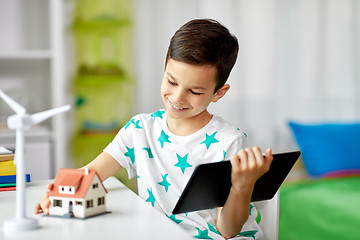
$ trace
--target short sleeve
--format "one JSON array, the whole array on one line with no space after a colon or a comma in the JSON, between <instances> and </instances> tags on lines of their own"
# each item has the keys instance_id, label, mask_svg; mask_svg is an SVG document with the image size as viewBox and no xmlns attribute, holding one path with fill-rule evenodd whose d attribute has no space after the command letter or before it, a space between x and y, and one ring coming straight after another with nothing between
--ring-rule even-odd
<instances>
[{"instance_id":1,"label":"short sleeve","mask_svg":"<svg viewBox=\"0 0 360 240\"><path fill-rule=\"evenodd\" d=\"M234 140L230 145L226 152L225 159L230 160L230 158L240 150L248 147L248 144L247 135L246 135L243 133L236 138Z\"/></svg>"},{"instance_id":2,"label":"short sleeve","mask_svg":"<svg viewBox=\"0 0 360 240\"><path fill-rule=\"evenodd\" d=\"M107 146L103 151L109 154L123 167L127 170L129 179L134 178L136 175L135 151L133 142L134 142L133 136L134 132L129 127L127 130L126 124L117 134L113 140Z\"/></svg>"}]
</instances>

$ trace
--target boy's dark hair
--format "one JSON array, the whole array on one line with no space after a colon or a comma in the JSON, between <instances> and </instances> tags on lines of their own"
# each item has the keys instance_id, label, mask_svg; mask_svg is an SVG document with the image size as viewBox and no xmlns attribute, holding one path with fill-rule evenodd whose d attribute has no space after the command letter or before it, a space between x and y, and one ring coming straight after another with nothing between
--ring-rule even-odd
<instances>
[{"instance_id":1,"label":"boy's dark hair","mask_svg":"<svg viewBox=\"0 0 360 240\"><path fill-rule=\"evenodd\" d=\"M171 39L168 49L165 62L165 66L170 59L196 65L210 65L216 67L217 71L215 92L225 84L234 65L235 64L239 48L238 42L236 37L230 33L228 29L215 20L211 19L196 19L190 21L179 28Z\"/></svg>"}]
</instances>

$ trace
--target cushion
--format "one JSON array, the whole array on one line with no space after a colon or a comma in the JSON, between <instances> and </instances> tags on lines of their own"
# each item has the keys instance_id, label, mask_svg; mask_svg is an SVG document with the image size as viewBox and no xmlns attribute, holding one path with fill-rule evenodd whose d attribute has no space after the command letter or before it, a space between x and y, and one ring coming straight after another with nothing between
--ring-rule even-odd
<instances>
[{"instance_id":1,"label":"cushion","mask_svg":"<svg viewBox=\"0 0 360 240\"><path fill-rule=\"evenodd\" d=\"M360 173L360 123L332 123L310 124L305 124L294 122L289 122L289 125L294 135L296 141L302 153L302 158L307 172L312 176L318 176L336 173L338 175L342 173Z\"/></svg>"}]
</instances>

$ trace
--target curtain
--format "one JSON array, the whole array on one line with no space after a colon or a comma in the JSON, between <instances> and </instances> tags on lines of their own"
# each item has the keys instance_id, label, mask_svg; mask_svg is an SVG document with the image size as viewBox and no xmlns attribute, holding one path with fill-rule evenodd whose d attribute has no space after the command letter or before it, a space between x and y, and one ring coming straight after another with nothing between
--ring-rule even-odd
<instances>
[{"instance_id":1,"label":"curtain","mask_svg":"<svg viewBox=\"0 0 360 240\"><path fill-rule=\"evenodd\" d=\"M360 0L254 0L250 1L232 0L135 0L135 59L137 85L136 100L136 112L150 112L163 107L159 92L164 68L164 59L171 36L183 24L193 18L213 18L224 24L239 39L240 51L237 62L229 78L230 90L223 99L209 107L210 112L221 116L247 133L251 144L265 148L271 146L275 152L294 150L296 146L288 125L289 120L307 123L332 122L351 122L360 121Z\"/></svg>"}]
</instances>

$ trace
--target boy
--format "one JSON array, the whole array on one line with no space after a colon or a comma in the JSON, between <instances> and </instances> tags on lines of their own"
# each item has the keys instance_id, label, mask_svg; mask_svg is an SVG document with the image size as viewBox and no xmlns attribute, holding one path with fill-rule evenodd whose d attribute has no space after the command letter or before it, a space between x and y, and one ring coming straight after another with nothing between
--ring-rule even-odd
<instances>
[{"instance_id":1,"label":"boy","mask_svg":"<svg viewBox=\"0 0 360 240\"><path fill-rule=\"evenodd\" d=\"M189 231L197 238L206 238L219 239L230 238L239 234L238 239L252 237L260 240L263 234L255 221L257 212L250 202L252 191L256 180L268 170L272 161L271 149L267 150L264 158L259 148L246 148L246 135L219 117L211 115L207 110L208 105L221 99L229 89L229 85L225 83L236 60L239 47L237 40L226 28L216 21L208 19L199 19L188 22L177 31L172 38L166 55L164 76L161 87L161 94L166 110L159 110L151 114L140 114L132 118L119 132L112 142L106 147L102 153L85 167L95 170L103 181L114 174L122 167L126 168L129 178L137 177L139 196L154 207L162 211L170 218ZM224 207L217 209L174 215L171 212L197 164L220 161L231 158L232 170L231 176L232 186L227 200ZM36 206L35 212L48 214L49 201L46 194L41 203Z\"/></svg>"}]
</instances>

